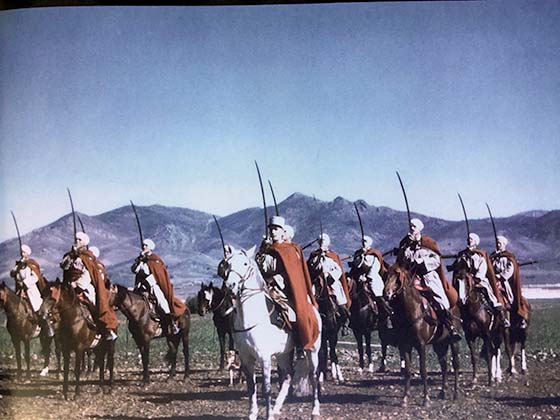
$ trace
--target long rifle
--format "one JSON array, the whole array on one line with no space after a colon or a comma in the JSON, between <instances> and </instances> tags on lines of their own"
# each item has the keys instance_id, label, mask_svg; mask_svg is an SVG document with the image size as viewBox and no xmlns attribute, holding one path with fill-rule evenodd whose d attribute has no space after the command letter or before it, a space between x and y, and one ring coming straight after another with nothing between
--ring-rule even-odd
<instances>
[{"instance_id":1,"label":"long rifle","mask_svg":"<svg viewBox=\"0 0 560 420\"><path fill-rule=\"evenodd\" d=\"M270 188L274 203L276 216L278 216L280 215L274 191L270 180L268 180L268 183Z\"/></svg>"},{"instance_id":2,"label":"long rifle","mask_svg":"<svg viewBox=\"0 0 560 420\"><path fill-rule=\"evenodd\" d=\"M141 226L139 217L137 213L137 211L134 204L133 203L131 199L130 202L135 216L139 233L140 239L140 247L142 250L144 240L143 239L142 229Z\"/></svg>"},{"instance_id":3,"label":"long rifle","mask_svg":"<svg viewBox=\"0 0 560 420\"><path fill-rule=\"evenodd\" d=\"M259 180L262 198L264 211L265 231L265 238L268 238L268 217L266 203L265 194L262 179L257 161L255 159L255 163Z\"/></svg>"},{"instance_id":4,"label":"long rifle","mask_svg":"<svg viewBox=\"0 0 560 420\"><path fill-rule=\"evenodd\" d=\"M73 225L74 241L76 236L77 231L76 222L76 216L73 203L72 196L69 188L67 188L67 190L71 206L72 213L73 219Z\"/></svg>"},{"instance_id":5,"label":"long rifle","mask_svg":"<svg viewBox=\"0 0 560 420\"><path fill-rule=\"evenodd\" d=\"M458 192L458 195L462 208L465 220L467 232L467 245L468 243L470 234L470 230L469 223L467 215L463 201L461 196Z\"/></svg>"},{"instance_id":6,"label":"long rifle","mask_svg":"<svg viewBox=\"0 0 560 420\"><path fill-rule=\"evenodd\" d=\"M18 238L19 248L20 257L23 258L22 247L22 243L18 225L14 214L13 211L11 211L12 217L15 225Z\"/></svg>"},{"instance_id":7,"label":"long rifle","mask_svg":"<svg viewBox=\"0 0 560 420\"><path fill-rule=\"evenodd\" d=\"M401 178L397 170L396 172L397 176L402 190L406 206L407 210L408 227L407 230L410 229L411 217L409 205L405 189Z\"/></svg>"},{"instance_id":8,"label":"long rifle","mask_svg":"<svg viewBox=\"0 0 560 420\"><path fill-rule=\"evenodd\" d=\"M224 259L226 256L225 245L221 229L216 217L213 214L213 218L217 227L218 232L221 240L224 256Z\"/></svg>"},{"instance_id":9,"label":"long rifle","mask_svg":"<svg viewBox=\"0 0 560 420\"><path fill-rule=\"evenodd\" d=\"M359 222L361 234L361 238L360 242L362 248L363 247L364 233L364 231L361 217L357 206L355 202L354 201L354 205Z\"/></svg>"},{"instance_id":10,"label":"long rifle","mask_svg":"<svg viewBox=\"0 0 560 420\"><path fill-rule=\"evenodd\" d=\"M498 241L496 228L493 216L489 206L487 202L486 204L486 208L487 207L490 218L492 225L495 241L496 250L498 250Z\"/></svg>"}]
</instances>

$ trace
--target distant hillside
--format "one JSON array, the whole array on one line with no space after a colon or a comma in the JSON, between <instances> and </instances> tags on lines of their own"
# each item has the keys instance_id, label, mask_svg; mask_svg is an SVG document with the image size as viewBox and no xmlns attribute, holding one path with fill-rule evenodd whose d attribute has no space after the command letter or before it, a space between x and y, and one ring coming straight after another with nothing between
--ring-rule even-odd
<instances>
[{"instance_id":1,"label":"distant hillside","mask_svg":"<svg viewBox=\"0 0 560 420\"><path fill-rule=\"evenodd\" d=\"M155 205L137 208L145 237L153 239L156 244L156 253L162 256L168 265L178 294L182 296L192 295L201 282L207 282L216 277L216 267L222 254L220 239L211 214L183 208ZM525 284L560 282L560 210L550 211L531 211L495 220L499 232L510 239L509 247L521 261L536 259L544 263L523 268ZM325 232L331 236L332 246L341 256L349 255L359 246L360 230L353 203L341 197L329 202L320 201L295 192L278 205L280 213L295 229L295 241L303 245L315 239L319 234L321 221ZM139 251L139 240L135 218L130 207L126 206L95 216L79 214L91 239L91 245L97 246L113 280L130 286L134 280L129 268ZM21 239L33 248L33 257L38 260L50 280L60 275L59 262L63 254L70 248L72 239L72 218L69 214L48 225L30 232ZM375 207L359 199L357 204L363 219L365 233L373 237L375 246L384 251L392 249L407 232L406 213L385 207ZM237 247L247 248L260 243L264 233L264 220L262 208L249 208L219 219L225 241ZM454 222L413 213L413 217L420 217L425 224L425 232L435 238L444 254L453 253L465 247L465 222ZM8 273L19 253L16 238L0 243L0 278L11 283ZM495 249L490 219L470 220L471 231L478 233L482 239L481 246L489 251ZM268 208L268 214L273 215L273 208Z\"/></svg>"}]
</instances>

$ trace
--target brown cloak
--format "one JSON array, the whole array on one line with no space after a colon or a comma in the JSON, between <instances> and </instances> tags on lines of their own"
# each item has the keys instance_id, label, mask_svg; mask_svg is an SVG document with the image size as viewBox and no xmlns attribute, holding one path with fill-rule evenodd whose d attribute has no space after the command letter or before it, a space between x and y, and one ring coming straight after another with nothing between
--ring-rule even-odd
<instances>
[{"instance_id":1,"label":"brown cloak","mask_svg":"<svg viewBox=\"0 0 560 420\"><path fill-rule=\"evenodd\" d=\"M293 305L297 320L297 327L301 342L304 349L311 349L318 338L319 332L318 322L313 307L317 305L313 295L311 282L306 262L301 249L298 245L291 243L276 243L271 246L272 253L279 257L283 264L286 274L287 280L293 299ZM311 303L307 300L309 296Z\"/></svg>"},{"instance_id":2,"label":"brown cloak","mask_svg":"<svg viewBox=\"0 0 560 420\"><path fill-rule=\"evenodd\" d=\"M504 252L494 254L495 258L505 257L513 264L514 270L513 274L511 278L512 284L512 289L514 296L514 307L517 311L518 315L527 320L529 315L529 309L527 300L522 296L520 275L519 266L515 256L511 252L507 251L502 251Z\"/></svg>"},{"instance_id":3,"label":"brown cloak","mask_svg":"<svg viewBox=\"0 0 560 420\"><path fill-rule=\"evenodd\" d=\"M147 263L150 269L150 271L154 276L164 295L170 306L170 310L175 317L180 317L187 311L187 307L184 303L174 296L173 286L171 283L169 275L164 262L158 255L151 253L147 258Z\"/></svg>"}]
</instances>

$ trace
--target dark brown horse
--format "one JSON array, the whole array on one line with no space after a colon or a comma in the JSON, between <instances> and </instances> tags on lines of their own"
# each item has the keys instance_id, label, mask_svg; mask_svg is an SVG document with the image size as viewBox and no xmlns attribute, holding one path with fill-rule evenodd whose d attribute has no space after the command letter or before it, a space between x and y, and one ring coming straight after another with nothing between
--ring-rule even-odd
<instances>
[{"instance_id":1,"label":"dark brown horse","mask_svg":"<svg viewBox=\"0 0 560 420\"><path fill-rule=\"evenodd\" d=\"M108 341L98 335L95 329L88 320L88 310L85 304L80 301L73 288L68 283L57 283L54 287L60 293L52 311L55 322L56 338L60 345L63 357L63 398L68 399L68 382L71 352L75 352L75 365L74 369L75 379L75 392L76 398L80 393L80 379L83 358L87 350L94 348L100 369L100 382L104 387L104 392L110 392L114 376L114 359L115 341ZM110 378L105 382L105 356L107 359L106 363Z\"/></svg>"},{"instance_id":2,"label":"dark brown horse","mask_svg":"<svg viewBox=\"0 0 560 420\"><path fill-rule=\"evenodd\" d=\"M527 373L527 359L525 349L529 326L530 326L531 308L530 304L527 301L527 306L529 309L529 319L525 321L527 324L526 328L522 328L521 324L523 320L516 312L512 310L510 311L511 323L511 327L506 337L506 349L509 359L509 373L513 375L518 373L518 372L515 366L515 360L517 348L519 345L521 360L521 373L523 374ZM523 296L522 299L526 299Z\"/></svg>"},{"instance_id":3,"label":"dark brown horse","mask_svg":"<svg viewBox=\"0 0 560 420\"><path fill-rule=\"evenodd\" d=\"M208 286L201 283L201 287L197 295L198 313L201 317L209 312L213 312L213 321L218 335L220 351L220 362L219 369L222 370L225 365L225 348L226 334L228 337L228 350L234 350L232 330L233 316L233 304L231 298L222 289L215 287L211 282Z\"/></svg>"},{"instance_id":4,"label":"dark brown horse","mask_svg":"<svg viewBox=\"0 0 560 420\"><path fill-rule=\"evenodd\" d=\"M427 388L426 355L426 346L432 344L439 361L442 373L442 386L440 397L445 398L447 374L447 352L451 346L454 378L453 399L458 398L458 380L459 368L458 343L451 340L449 332L447 328L433 321L434 315L430 305L415 286L413 276L406 270L397 265L392 265L387 274L384 291L386 298L390 301L395 313L393 317L394 328L399 329L398 344L400 354L405 363L404 369L405 385L403 400L403 406L407 405L410 386L411 372L411 355L413 347L418 352L420 373L423 383L423 396L424 406L429 406L429 398ZM458 329L458 316L456 321Z\"/></svg>"},{"instance_id":5,"label":"dark brown horse","mask_svg":"<svg viewBox=\"0 0 560 420\"><path fill-rule=\"evenodd\" d=\"M40 318L35 314L29 301L25 296L18 295L3 282L0 285L0 306L5 309L7 320L7 328L14 346L17 365L17 378L21 379L21 345L23 342L24 347L26 367L26 377L30 379L30 343L33 338L39 337L44 357L43 369L40 374L44 376L48 370L52 338L49 335L46 328L40 328L44 324ZM57 353L59 365L60 368L60 355Z\"/></svg>"},{"instance_id":6,"label":"dark brown horse","mask_svg":"<svg viewBox=\"0 0 560 420\"><path fill-rule=\"evenodd\" d=\"M484 342L480 354L486 360L488 369L488 384L491 385L493 380L501 382L500 353L500 348L504 338L505 330L501 321L494 314L484 288L476 286L473 276L469 273L468 264L464 257L460 257L453 265L453 285L459 293L459 305L464 333L470 352L473 371L471 380L474 384L477 380L476 375L479 356L476 350L476 342L478 337Z\"/></svg>"},{"instance_id":7,"label":"dark brown horse","mask_svg":"<svg viewBox=\"0 0 560 420\"><path fill-rule=\"evenodd\" d=\"M144 296L130 291L125 287L117 284L112 284L109 290L109 304L117 307L125 316L128 320L128 328L132 335L141 354L143 369L143 382L149 382L149 356L150 342L155 338L165 337L168 345L168 352L166 357L170 364L170 377L174 377L176 373L176 365L177 353L180 343L183 342L184 368L184 380L189 376L189 344L190 314L188 309L179 320L179 324L180 332L175 335L169 335L164 332L159 322L153 319L150 304Z\"/></svg>"}]
</instances>

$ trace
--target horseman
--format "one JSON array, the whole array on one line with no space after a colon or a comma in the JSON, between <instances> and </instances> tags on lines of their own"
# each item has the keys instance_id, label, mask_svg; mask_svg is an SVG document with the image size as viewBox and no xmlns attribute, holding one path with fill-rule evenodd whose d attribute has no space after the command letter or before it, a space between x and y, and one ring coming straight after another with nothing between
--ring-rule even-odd
<instances>
[{"instance_id":1,"label":"horseman","mask_svg":"<svg viewBox=\"0 0 560 420\"><path fill-rule=\"evenodd\" d=\"M310 274L312 279L321 277L334 296L342 321L343 327L342 334L346 336L346 322L350 317L349 309L351 304L347 280L343 270L341 261L337 253L329 249L330 243L330 238L328 234L322 233L318 240L319 244L319 248L312 252L309 257L307 262Z\"/></svg>"},{"instance_id":2,"label":"horseman","mask_svg":"<svg viewBox=\"0 0 560 420\"><path fill-rule=\"evenodd\" d=\"M162 324L166 324L169 335L176 335L180 332L177 322L178 318L182 316L187 309L186 305L174 296L173 286L164 261L152 251L155 249L155 243L148 238L143 241L142 251L135 261L131 268L132 272L136 274L135 283L135 291L146 292L151 296L155 297L159 310L163 313Z\"/></svg>"},{"instance_id":3,"label":"horseman","mask_svg":"<svg viewBox=\"0 0 560 420\"><path fill-rule=\"evenodd\" d=\"M355 251L351 265L351 272L352 278L365 283L367 289L371 294L379 309L380 313L385 316L380 317L380 321L384 323L387 328L392 329L391 315L394 313L383 295L384 286L383 277L387 270L382 254L380 251L372 247L373 238L365 234L362 239L362 247Z\"/></svg>"},{"instance_id":4,"label":"horseman","mask_svg":"<svg viewBox=\"0 0 560 420\"><path fill-rule=\"evenodd\" d=\"M30 257L32 250L28 245L24 244L21 247L21 259L17 261L15 265L10 272L10 276L14 278L16 287L15 290L18 295L24 294L28 299L35 314L37 314L43 301L43 296L48 293L49 287L46 280L41 272L39 263ZM43 324L47 329L48 334L51 338L55 333L49 323Z\"/></svg>"},{"instance_id":5,"label":"horseman","mask_svg":"<svg viewBox=\"0 0 560 420\"><path fill-rule=\"evenodd\" d=\"M432 302L436 304L436 312L440 320L449 330L453 340L460 340L461 336L453 324L453 315L449 309L457 303L457 293L449 284L444 273L441 261L441 253L437 244L430 236L420 234L424 226L421 220L414 218L410 220L410 228L409 232L400 242L396 252L397 256L396 263L407 269L414 275L419 277L427 288L432 292L430 294Z\"/></svg>"},{"instance_id":6,"label":"horseman","mask_svg":"<svg viewBox=\"0 0 560 420\"><path fill-rule=\"evenodd\" d=\"M527 300L522 296L521 285L521 281L519 269L519 265L514 254L506 250L508 240L503 236L497 236L497 251L491 255L494 270L497 278L501 283L506 292L507 299L512 308L522 319L520 326L522 329L526 329L528 325L529 309Z\"/></svg>"},{"instance_id":7,"label":"horseman","mask_svg":"<svg viewBox=\"0 0 560 420\"><path fill-rule=\"evenodd\" d=\"M480 242L480 237L475 233L470 233L468 237L468 244L467 248L458 254L458 259L463 258L467 265L468 270L474 277L475 283L483 287L492 305L494 313L502 322L505 328L509 328L510 324L504 313L501 296L497 287L496 278L493 267L487 252L477 247Z\"/></svg>"},{"instance_id":8,"label":"horseman","mask_svg":"<svg viewBox=\"0 0 560 420\"><path fill-rule=\"evenodd\" d=\"M312 289L311 280L301 248L297 244L285 242L285 219L280 216L271 216L268 227L272 241L271 245L266 239L262 244L256 256L256 262L268 286L270 295L285 301L290 306L289 317L292 324L297 355L298 359L303 357L303 349L307 350L312 348L319 335L318 325L313 307L318 308Z\"/></svg>"},{"instance_id":9,"label":"horseman","mask_svg":"<svg viewBox=\"0 0 560 420\"><path fill-rule=\"evenodd\" d=\"M96 322L97 328L99 332L104 334L107 340L111 341L117 338L118 321L115 312L108 302L108 294L104 280L100 274L98 267L98 262L95 256L87 247L90 240L88 235L83 232L77 232L75 238L75 242L70 252L65 254L60 264L63 271L63 281L73 287L76 291L81 300L83 300L89 308Z\"/></svg>"}]
</instances>

